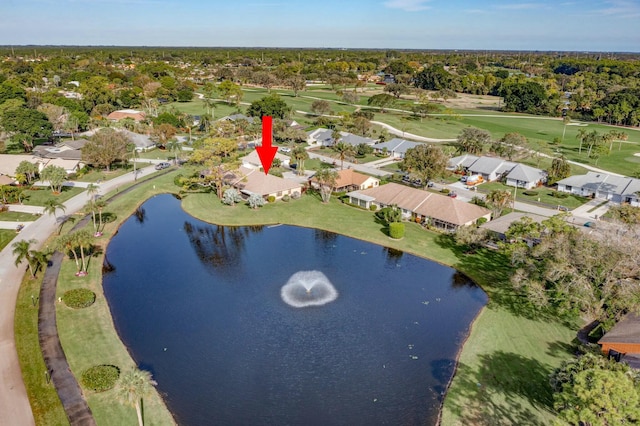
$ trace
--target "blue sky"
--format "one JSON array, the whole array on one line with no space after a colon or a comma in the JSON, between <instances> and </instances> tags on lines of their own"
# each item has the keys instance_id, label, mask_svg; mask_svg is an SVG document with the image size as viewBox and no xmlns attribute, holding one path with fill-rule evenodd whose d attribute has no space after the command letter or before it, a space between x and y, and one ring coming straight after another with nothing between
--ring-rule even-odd
<instances>
[{"instance_id":1,"label":"blue sky","mask_svg":"<svg viewBox=\"0 0 640 426\"><path fill-rule=\"evenodd\" d=\"M75 45L218 46L310 47L449 49L608 51L640 51L640 0L515 1L505 0L324 0L318 1L238 0L0 0L0 45L46 44Z\"/></svg>"}]
</instances>

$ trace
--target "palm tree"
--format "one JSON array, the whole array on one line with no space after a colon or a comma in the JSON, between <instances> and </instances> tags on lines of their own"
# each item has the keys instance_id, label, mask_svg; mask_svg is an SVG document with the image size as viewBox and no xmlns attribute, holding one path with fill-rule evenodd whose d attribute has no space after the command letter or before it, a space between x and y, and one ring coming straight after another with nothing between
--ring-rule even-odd
<instances>
[{"instance_id":1,"label":"palm tree","mask_svg":"<svg viewBox=\"0 0 640 426\"><path fill-rule=\"evenodd\" d=\"M91 201L95 200L100 190L100 186L90 183L86 188L87 194L90 198Z\"/></svg>"},{"instance_id":2,"label":"palm tree","mask_svg":"<svg viewBox=\"0 0 640 426\"><path fill-rule=\"evenodd\" d=\"M319 171L314 176L320 187L320 192L323 203L327 203L330 199L331 194L336 184L338 178L338 174L335 170L327 169L323 169Z\"/></svg>"},{"instance_id":3,"label":"palm tree","mask_svg":"<svg viewBox=\"0 0 640 426\"><path fill-rule=\"evenodd\" d=\"M347 143L343 142L339 142L339 143L334 144L332 148L338 153L341 163L341 169L343 169L343 167L344 159L355 154L355 151L353 146Z\"/></svg>"},{"instance_id":4,"label":"palm tree","mask_svg":"<svg viewBox=\"0 0 640 426\"><path fill-rule=\"evenodd\" d=\"M333 143L334 145L338 143L342 139L342 135L340 131L338 129L334 129L332 132L331 137L333 139Z\"/></svg>"},{"instance_id":5,"label":"palm tree","mask_svg":"<svg viewBox=\"0 0 640 426\"><path fill-rule=\"evenodd\" d=\"M59 201L53 198L49 199L44 202L44 207L43 212L48 214L52 214L56 220L57 222L56 210L60 210L64 213L66 209L64 205Z\"/></svg>"},{"instance_id":6,"label":"palm tree","mask_svg":"<svg viewBox=\"0 0 640 426\"><path fill-rule=\"evenodd\" d=\"M106 206L107 204L104 200L100 199L94 203L95 207L98 211L99 215L99 219L97 231L95 235L96 236L102 236L102 232L101 230L103 226L102 215L103 210Z\"/></svg>"},{"instance_id":7,"label":"palm tree","mask_svg":"<svg viewBox=\"0 0 640 426\"><path fill-rule=\"evenodd\" d=\"M12 245L13 250L12 251L13 255L16 256L15 263L16 268L21 264L23 260L26 260L30 271L32 276L35 276L33 261L33 256L34 252L31 248L31 246L37 243L37 240L33 239L29 240L21 240L14 243Z\"/></svg>"},{"instance_id":8,"label":"palm tree","mask_svg":"<svg viewBox=\"0 0 640 426\"><path fill-rule=\"evenodd\" d=\"M93 229L94 227L94 233L98 233L98 226L97 228L95 209L96 211L95 204L95 203L92 199L85 204L84 208L84 212L89 213L91 213L92 217Z\"/></svg>"},{"instance_id":9,"label":"palm tree","mask_svg":"<svg viewBox=\"0 0 640 426\"><path fill-rule=\"evenodd\" d=\"M579 153L580 155L581 153L581 151L582 145L587 134L587 130L583 128L580 128L577 133L576 138L580 140Z\"/></svg>"},{"instance_id":10,"label":"palm tree","mask_svg":"<svg viewBox=\"0 0 640 426\"><path fill-rule=\"evenodd\" d=\"M493 190L486 196L486 200L492 208L494 214L494 218L499 217L504 209L513 201L512 194L510 191L504 190Z\"/></svg>"},{"instance_id":11,"label":"palm tree","mask_svg":"<svg viewBox=\"0 0 640 426\"><path fill-rule=\"evenodd\" d=\"M76 265L77 270L76 275L79 275L81 271L81 266L76 252L74 243L73 234L69 234L62 236L57 239L55 245L57 249L66 254L69 255L70 252L73 257Z\"/></svg>"},{"instance_id":12,"label":"palm tree","mask_svg":"<svg viewBox=\"0 0 640 426\"><path fill-rule=\"evenodd\" d=\"M152 376L150 372L133 368L120 377L116 386L116 395L118 400L125 404L135 407L137 415L139 426L143 426L144 422L142 417L141 402L144 396L148 395L156 382L152 380Z\"/></svg>"},{"instance_id":13,"label":"palm tree","mask_svg":"<svg viewBox=\"0 0 640 426\"><path fill-rule=\"evenodd\" d=\"M304 174L304 161L309 158L308 153L304 146L296 146L292 151L292 157L296 160L297 164L297 172L300 176Z\"/></svg>"},{"instance_id":14,"label":"palm tree","mask_svg":"<svg viewBox=\"0 0 640 426\"><path fill-rule=\"evenodd\" d=\"M89 231L85 229L82 229L72 234L72 239L74 246L80 249L81 261L81 271L76 275L83 276L87 275L87 265L85 253L85 249L89 250L92 247L93 237Z\"/></svg>"}]
</instances>

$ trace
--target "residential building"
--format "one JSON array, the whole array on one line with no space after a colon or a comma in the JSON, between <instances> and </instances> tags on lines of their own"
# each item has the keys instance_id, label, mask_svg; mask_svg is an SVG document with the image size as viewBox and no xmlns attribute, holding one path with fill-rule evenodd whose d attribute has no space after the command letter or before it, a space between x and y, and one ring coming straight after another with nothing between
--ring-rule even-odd
<instances>
[{"instance_id":1,"label":"residential building","mask_svg":"<svg viewBox=\"0 0 640 426\"><path fill-rule=\"evenodd\" d=\"M627 362L631 366L635 368L640 368L640 316L634 313L629 313L624 317L608 332L598 341L604 354L615 357L619 361Z\"/></svg>"},{"instance_id":2,"label":"residential building","mask_svg":"<svg viewBox=\"0 0 640 426\"><path fill-rule=\"evenodd\" d=\"M342 169L344 170L337 171L338 177L334 191L337 192L361 190L378 187L380 182L378 178L359 173L351 169ZM310 180L311 187L319 187L317 180L313 176Z\"/></svg>"},{"instance_id":3,"label":"residential building","mask_svg":"<svg viewBox=\"0 0 640 426\"><path fill-rule=\"evenodd\" d=\"M492 181L499 180L504 178L507 185L521 188L530 189L545 183L547 178L547 173L543 170L495 157L478 156L466 154L450 159L448 163L448 169L454 171L463 171L468 174L482 176L484 181Z\"/></svg>"},{"instance_id":4,"label":"residential building","mask_svg":"<svg viewBox=\"0 0 640 426\"><path fill-rule=\"evenodd\" d=\"M111 113L106 118L111 121L118 121L126 118L130 118L137 122L145 120L145 112L132 109L124 109L122 110L118 110Z\"/></svg>"},{"instance_id":5,"label":"residential building","mask_svg":"<svg viewBox=\"0 0 640 426\"><path fill-rule=\"evenodd\" d=\"M225 182L232 186L245 195L257 194L267 199L272 195L277 200L286 195L293 197L300 196L302 192L302 185L292 180L286 179L271 175L265 175L263 171L253 168L241 166L236 172L230 172L225 175Z\"/></svg>"},{"instance_id":6,"label":"residential building","mask_svg":"<svg viewBox=\"0 0 640 426\"><path fill-rule=\"evenodd\" d=\"M588 172L584 175L577 175L568 177L557 182L557 191L566 192L586 197L600 198L617 203L627 203L633 206L640 206L640 179L616 176L598 172Z\"/></svg>"},{"instance_id":7,"label":"residential building","mask_svg":"<svg viewBox=\"0 0 640 426\"><path fill-rule=\"evenodd\" d=\"M410 141L398 138L394 138L386 142L375 144L373 147L375 152L380 153L387 152L392 158L404 158L407 150L418 146L423 144L422 143Z\"/></svg>"},{"instance_id":8,"label":"residential building","mask_svg":"<svg viewBox=\"0 0 640 426\"><path fill-rule=\"evenodd\" d=\"M480 218L491 219L491 211L483 207L457 200L450 197L394 183L390 183L369 189L354 191L348 193L350 203L368 209L372 204L379 208L390 206L396 206L401 209L403 218L428 223L439 228L447 230L454 230L461 226L471 225L476 223Z\"/></svg>"},{"instance_id":9,"label":"residential building","mask_svg":"<svg viewBox=\"0 0 640 426\"><path fill-rule=\"evenodd\" d=\"M506 185L513 186L518 188L531 189L546 183L547 179L547 173L542 170L522 164L517 164L506 176Z\"/></svg>"},{"instance_id":10,"label":"residential building","mask_svg":"<svg viewBox=\"0 0 640 426\"><path fill-rule=\"evenodd\" d=\"M328 147L332 146L337 142L332 138L333 130L324 128L319 128L307 133L308 137L307 142L312 145L319 145ZM370 138L363 137L346 132L341 131L339 141L350 145L355 146L362 144L370 145L374 145L376 141Z\"/></svg>"},{"instance_id":11,"label":"residential building","mask_svg":"<svg viewBox=\"0 0 640 426\"><path fill-rule=\"evenodd\" d=\"M245 167L254 169L258 169L262 168L262 164L260 160L259 156L255 148L251 153L241 158L242 163ZM279 159L284 167L289 167L290 157L284 155L277 152L274 158Z\"/></svg>"}]
</instances>

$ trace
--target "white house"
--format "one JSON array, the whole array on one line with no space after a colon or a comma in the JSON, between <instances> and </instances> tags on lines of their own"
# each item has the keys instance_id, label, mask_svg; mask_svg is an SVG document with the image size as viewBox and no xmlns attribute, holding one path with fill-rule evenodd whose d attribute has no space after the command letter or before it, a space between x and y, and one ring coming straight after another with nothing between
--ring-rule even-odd
<instances>
[{"instance_id":1,"label":"white house","mask_svg":"<svg viewBox=\"0 0 640 426\"><path fill-rule=\"evenodd\" d=\"M557 182L557 191L566 192L586 197L601 198L617 203L628 203L634 206L640 206L640 179L616 176L598 172L587 172L587 175L577 175L568 177Z\"/></svg>"}]
</instances>

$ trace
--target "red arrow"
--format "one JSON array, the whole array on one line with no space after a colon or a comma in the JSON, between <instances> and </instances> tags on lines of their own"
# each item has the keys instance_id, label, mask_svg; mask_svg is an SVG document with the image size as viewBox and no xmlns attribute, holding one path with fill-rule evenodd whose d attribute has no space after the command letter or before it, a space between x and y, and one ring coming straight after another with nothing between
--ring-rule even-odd
<instances>
[{"instance_id":1,"label":"red arrow","mask_svg":"<svg viewBox=\"0 0 640 426\"><path fill-rule=\"evenodd\" d=\"M278 148L272 146L272 116L262 116L262 145L256 148L266 176L270 168Z\"/></svg>"}]
</instances>

